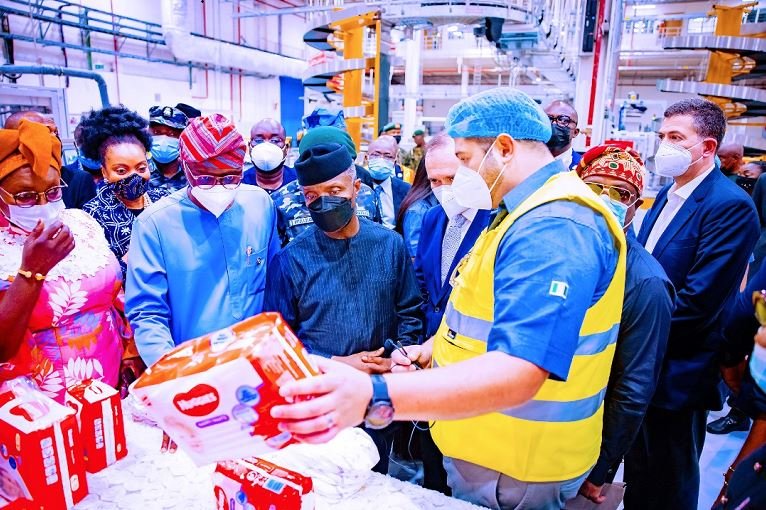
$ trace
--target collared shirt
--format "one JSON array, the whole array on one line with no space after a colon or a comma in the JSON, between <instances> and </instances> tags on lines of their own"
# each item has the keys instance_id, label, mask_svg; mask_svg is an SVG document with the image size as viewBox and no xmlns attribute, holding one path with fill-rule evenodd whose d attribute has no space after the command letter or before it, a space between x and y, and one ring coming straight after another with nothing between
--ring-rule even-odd
<instances>
[{"instance_id":1,"label":"collared shirt","mask_svg":"<svg viewBox=\"0 0 766 510\"><path fill-rule=\"evenodd\" d=\"M467 220L461 228L461 235L460 239L461 244L467 234L478 212L478 209L467 209L459 214Z\"/></svg>"},{"instance_id":2,"label":"collared shirt","mask_svg":"<svg viewBox=\"0 0 766 510\"><path fill-rule=\"evenodd\" d=\"M124 278L127 267L123 257L128 253L134 221L137 215L115 196L112 186L104 185L98 189L96 196L83 206L83 210L93 217L102 227L109 246L121 265ZM167 195L167 191L163 189L150 189L144 194L145 208Z\"/></svg>"},{"instance_id":3,"label":"collared shirt","mask_svg":"<svg viewBox=\"0 0 766 510\"><path fill-rule=\"evenodd\" d=\"M376 194L380 196L380 209L384 226L393 230L396 226L396 214L394 204L392 185L391 177L390 177L380 183L376 183L374 190Z\"/></svg>"},{"instance_id":4,"label":"collared shirt","mask_svg":"<svg viewBox=\"0 0 766 510\"><path fill-rule=\"evenodd\" d=\"M332 239L314 225L302 233L275 257L269 269L264 310L279 312L311 353L327 357L352 355L359 352L380 349L388 338L410 345L418 342L423 328L420 309L422 300L412 265L401 236L379 225L360 218L360 231L350 239Z\"/></svg>"},{"instance_id":5,"label":"collared shirt","mask_svg":"<svg viewBox=\"0 0 766 510\"><path fill-rule=\"evenodd\" d=\"M297 180L297 173L294 168L286 165L283 165L282 182L278 188L274 189L268 189L262 188L270 195L275 193L290 183ZM243 175L242 183L257 186L259 186L257 180L257 171L254 165L250 165L247 169L244 170Z\"/></svg>"},{"instance_id":6,"label":"collared shirt","mask_svg":"<svg viewBox=\"0 0 766 510\"><path fill-rule=\"evenodd\" d=\"M627 249L625 296L620 327L610 380L605 401L604 424L601 451L598 461L587 478L597 486L611 480L620 462L633 443L655 391L667 346L675 297L675 291L663 268L640 244L630 230L626 235Z\"/></svg>"},{"instance_id":7,"label":"collared shirt","mask_svg":"<svg viewBox=\"0 0 766 510\"><path fill-rule=\"evenodd\" d=\"M528 361L549 372L552 378L566 380L579 339L579 334L586 311L603 296L611 282L619 256L605 219L588 207L567 200L559 200L539 206L516 220L505 234L499 245L494 268L494 284L495 304L493 325L488 338L488 351L497 350ZM504 197L505 208L512 211L542 186L551 177L565 170L560 161L553 161L527 178ZM551 289L566 288L565 298Z\"/></svg>"},{"instance_id":8,"label":"collared shirt","mask_svg":"<svg viewBox=\"0 0 766 510\"><path fill-rule=\"evenodd\" d=\"M279 241L276 229L276 210L268 195L259 188L241 184L231 206L218 217L192 202L185 188L176 192L145 211L135 222L126 285L126 311L134 332L136 344L144 361L149 366L173 347L185 341L229 326L261 312L267 265L279 248Z\"/></svg>"},{"instance_id":9,"label":"collared shirt","mask_svg":"<svg viewBox=\"0 0 766 510\"><path fill-rule=\"evenodd\" d=\"M667 202L661 211L647 239L645 246L648 252L652 253L662 235L665 231L683 205L696 189L715 168L715 164L712 167L689 182L679 188L675 182L670 188L667 193Z\"/></svg>"},{"instance_id":10,"label":"collared shirt","mask_svg":"<svg viewBox=\"0 0 766 510\"><path fill-rule=\"evenodd\" d=\"M570 146L568 150L559 155L554 158L559 161L563 164L565 169L570 169L572 165L573 157L573 153L574 149Z\"/></svg>"},{"instance_id":11,"label":"collared shirt","mask_svg":"<svg viewBox=\"0 0 766 510\"><path fill-rule=\"evenodd\" d=\"M150 160L151 169L151 175L149 183L149 187L152 189L161 189L165 190L166 194L169 194L186 187L188 183L186 176L180 164L179 164L177 172L170 177L166 177L162 171L157 168L156 163L152 160Z\"/></svg>"}]
</instances>

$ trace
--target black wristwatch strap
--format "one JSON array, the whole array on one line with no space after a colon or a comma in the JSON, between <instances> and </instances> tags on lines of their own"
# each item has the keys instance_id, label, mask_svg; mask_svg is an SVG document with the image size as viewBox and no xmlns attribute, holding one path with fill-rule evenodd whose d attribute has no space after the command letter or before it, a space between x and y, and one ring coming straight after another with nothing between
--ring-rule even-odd
<instances>
[{"instance_id":1,"label":"black wristwatch strap","mask_svg":"<svg viewBox=\"0 0 766 510\"><path fill-rule=\"evenodd\" d=\"M373 390L371 404L380 402L385 403L391 405L391 400L389 395L386 381L382 375L371 375Z\"/></svg>"}]
</instances>

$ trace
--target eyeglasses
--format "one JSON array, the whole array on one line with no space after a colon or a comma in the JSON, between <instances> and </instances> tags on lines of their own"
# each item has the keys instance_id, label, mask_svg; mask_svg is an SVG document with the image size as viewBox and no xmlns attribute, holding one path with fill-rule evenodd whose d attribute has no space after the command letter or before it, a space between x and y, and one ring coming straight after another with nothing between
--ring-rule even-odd
<instances>
[{"instance_id":1,"label":"eyeglasses","mask_svg":"<svg viewBox=\"0 0 766 510\"><path fill-rule=\"evenodd\" d=\"M561 115L557 116L547 115L551 123L556 124L562 127L568 127L577 125L577 123L574 119L567 115Z\"/></svg>"},{"instance_id":2,"label":"eyeglasses","mask_svg":"<svg viewBox=\"0 0 766 510\"><path fill-rule=\"evenodd\" d=\"M753 292L752 299L756 318L761 326L766 326L766 290L761 290Z\"/></svg>"},{"instance_id":3,"label":"eyeglasses","mask_svg":"<svg viewBox=\"0 0 766 510\"><path fill-rule=\"evenodd\" d=\"M242 174L234 174L232 175L227 175L220 177L209 175L192 175L190 176L193 182L193 185L202 189L210 189L217 185L220 185L227 189L235 189L240 186L242 179Z\"/></svg>"},{"instance_id":4,"label":"eyeglasses","mask_svg":"<svg viewBox=\"0 0 766 510\"><path fill-rule=\"evenodd\" d=\"M62 200L63 196L63 189L68 187L64 180L60 180L61 184L57 186L54 186L43 192L27 191L12 194L3 188L1 186L0 188L5 194L13 198L15 205L16 205L22 208L28 208L39 204L41 196L45 196L47 202L56 202Z\"/></svg>"},{"instance_id":5,"label":"eyeglasses","mask_svg":"<svg viewBox=\"0 0 766 510\"><path fill-rule=\"evenodd\" d=\"M262 143L267 142L274 144L281 148L284 148L286 142L280 138L273 137L268 140L262 137L256 137L251 140L250 146L253 147Z\"/></svg>"},{"instance_id":6,"label":"eyeglasses","mask_svg":"<svg viewBox=\"0 0 766 510\"><path fill-rule=\"evenodd\" d=\"M593 182L588 182L587 185L592 191L598 195L600 195L606 190L610 199L620 202L630 207L637 199L634 193L626 189L616 186L608 186Z\"/></svg>"}]
</instances>

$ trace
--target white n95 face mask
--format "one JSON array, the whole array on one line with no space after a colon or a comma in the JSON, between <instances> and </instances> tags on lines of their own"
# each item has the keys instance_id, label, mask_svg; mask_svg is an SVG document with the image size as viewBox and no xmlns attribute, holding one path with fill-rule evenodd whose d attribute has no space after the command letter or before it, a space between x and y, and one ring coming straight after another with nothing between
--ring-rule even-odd
<instances>
[{"instance_id":1,"label":"white n95 face mask","mask_svg":"<svg viewBox=\"0 0 766 510\"><path fill-rule=\"evenodd\" d=\"M252 147L250 154L252 162L258 169L265 171L272 171L281 165L285 160L285 156L283 150L273 143L267 142L263 142Z\"/></svg>"},{"instance_id":2,"label":"white n95 face mask","mask_svg":"<svg viewBox=\"0 0 766 510\"><path fill-rule=\"evenodd\" d=\"M38 220L42 221L45 227L48 226L58 219L61 213L66 208L62 200L50 202L40 205L35 205L31 207L20 207L16 205L6 204L8 208L8 213L7 218L9 222L27 232L31 232L37 224Z\"/></svg>"},{"instance_id":3,"label":"white n95 face mask","mask_svg":"<svg viewBox=\"0 0 766 510\"><path fill-rule=\"evenodd\" d=\"M203 206L206 209L218 218L233 202L237 192L238 188L234 189L227 189L220 185L216 185L209 189L204 189L197 187L191 187L191 193Z\"/></svg>"},{"instance_id":4,"label":"white n95 face mask","mask_svg":"<svg viewBox=\"0 0 766 510\"><path fill-rule=\"evenodd\" d=\"M655 169L655 173L661 176L673 178L680 176L687 172L690 166L700 159L692 161L692 155L690 149L699 145L702 141L699 142L688 149L665 140L659 146L654 158Z\"/></svg>"},{"instance_id":5,"label":"white n95 face mask","mask_svg":"<svg viewBox=\"0 0 766 510\"><path fill-rule=\"evenodd\" d=\"M452 189L457 203L466 209L492 210L492 204L491 192L499 181L505 170L506 166L505 164L490 188L481 175L481 171L486 161L488 156L493 149L495 142L493 142L481 162L476 172L466 166L462 165L458 168L452 184Z\"/></svg>"},{"instance_id":6,"label":"white n95 face mask","mask_svg":"<svg viewBox=\"0 0 766 510\"><path fill-rule=\"evenodd\" d=\"M450 221L467 209L456 202L454 193L451 185L443 185L433 189L434 195L442 207Z\"/></svg>"}]
</instances>

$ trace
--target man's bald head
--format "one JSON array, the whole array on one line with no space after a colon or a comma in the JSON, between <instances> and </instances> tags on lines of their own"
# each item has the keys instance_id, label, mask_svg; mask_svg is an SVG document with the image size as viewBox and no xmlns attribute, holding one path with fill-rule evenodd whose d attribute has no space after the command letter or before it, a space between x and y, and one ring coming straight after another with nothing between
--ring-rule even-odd
<instances>
[{"instance_id":1,"label":"man's bald head","mask_svg":"<svg viewBox=\"0 0 766 510\"><path fill-rule=\"evenodd\" d=\"M372 152L375 150L383 150L388 152L390 151L395 153L398 149L398 145L395 138L390 135L382 135L368 145L368 153Z\"/></svg>"},{"instance_id":2,"label":"man's bald head","mask_svg":"<svg viewBox=\"0 0 766 510\"><path fill-rule=\"evenodd\" d=\"M284 144L286 137L286 131L278 120L271 118L267 118L259 121L252 126L250 134L252 139L259 138L267 141L274 137L280 138Z\"/></svg>"},{"instance_id":3,"label":"man's bald head","mask_svg":"<svg viewBox=\"0 0 766 510\"><path fill-rule=\"evenodd\" d=\"M578 115L576 111L573 106L565 101L559 100L555 100L548 105L544 110L546 114L550 117L557 117L561 115L565 115L571 118L576 124L579 123Z\"/></svg>"},{"instance_id":4,"label":"man's bald head","mask_svg":"<svg viewBox=\"0 0 766 510\"><path fill-rule=\"evenodd\" d=\"M718 156L721 162L721 168L724 173L729 175L739 173L743 164L744 148L742 144L729 142L729 143L722 144L718 150Z\"/></svg>"}]
</instances>

